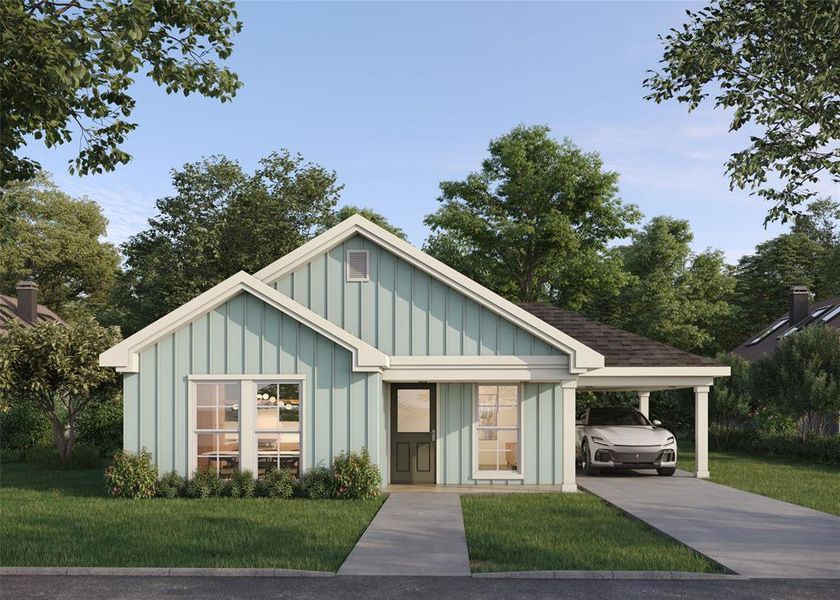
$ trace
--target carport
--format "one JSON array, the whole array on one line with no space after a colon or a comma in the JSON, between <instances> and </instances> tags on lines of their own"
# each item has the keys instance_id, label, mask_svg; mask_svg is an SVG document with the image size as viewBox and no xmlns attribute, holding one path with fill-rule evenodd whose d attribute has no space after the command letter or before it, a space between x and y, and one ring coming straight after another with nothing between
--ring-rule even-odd
<instances>
[{"instance_id":1,"label":"carport","mask_svg":"<svg viewBox=\"0 0 840 600\"><path fill-rule=\"evenodd\" d=\"M708 397L716 377L730 376L730 368L709 358L689 353L667 345L590 319L574 312L543 304L522 304L523 308L604 356L606 366L583 374L578 378L576 390L603 392L633 392L638 394L640 411L648 417L650 406L650 393L656 391L689 388L693 390L695 425L696 478L709 478L708 453ZM563 433L574 440L574 422Z\"/></svg>"}]
</instances>

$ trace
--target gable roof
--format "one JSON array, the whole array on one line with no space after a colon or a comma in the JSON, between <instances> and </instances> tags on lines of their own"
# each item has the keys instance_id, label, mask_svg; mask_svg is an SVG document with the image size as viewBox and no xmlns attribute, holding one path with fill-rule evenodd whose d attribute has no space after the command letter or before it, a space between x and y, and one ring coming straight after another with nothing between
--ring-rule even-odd
<instances>
[{"instance_id":1,"label":"gable roof","mask_svg":"<svg viewBox=\"0 0 840 600\"><path fill-rule=\"evenodd\" d=\"M569 355L569 368L571 373L580 373L604 366L604 357L597 351L568 333L559 329L488 289L377 225L359 215L354 215L311 240L254 274L255 277L266 283L271 283L292 272L315 257L330 250L354 235L361 235L491 311L503 317L543 341Z\"/></svg>"},{"instance_id":2,"label":"gable roof","mask_svg":"<svg viewBox=\"0 0 840 600\"><path fill-rule=\"evenodd\" d=\"M588 318L578 313L542 303L527 303L519 306L551 325L562 330L605 356L605 367L669 367L720 366L713 359L693 354L621 329Z\"/></svg>"},{"instance_id":3,"label":"gable roof","mask_svg":"<svg viewBox=\"0 0 840 600\"><path fill-rule=\"evenodd\" d=\"M387 355L356 337L244 271L240 271L102 353L99 358L100 366L115 367L122 372L137 372L139 368L139 352L200 316L214 309L241 292L246 292L260 299L353 353L353 371L380 371L388 366L389 360Z\"/></svg>"},{"instance_id":4,"label":"gable roof","mask_svg":"<svg viewBox=\"0 0 840 600\"><path fill-rule=\"evenodd\" d=\"M750 337L732 351L748 361L755 360L765 354L774 350L782 336L791 332L791 329L800 330L808 326L823 324L840 330L840 313L834 314L834 309L840 305L840 295L820 301L808 304L808 315L797 323L792 324L787 321L789 313L784 314L775 319L760 331ZM815 317L814 313L823 308L826 308ZM762 336L758 342L752 343L758 336ZM823 317L834 315L829 319L823 321Z\"/></svg>"},{"instance_id":5,"label":"gable roof","mask_svg":"<svg viewBox=\"0 0 840 600\"><path fill-rule=\"evenodd\" d=\"M18 309L18 302L16 297L4 295L0 295L0 334L4 333L9 322L16 322L26 327L30 327L40 322L49 321L64 324L64 320L52 310L41 304L37 304L37 318L35 322L31 322L23 318Z\"/></svg>"}]
</instances>

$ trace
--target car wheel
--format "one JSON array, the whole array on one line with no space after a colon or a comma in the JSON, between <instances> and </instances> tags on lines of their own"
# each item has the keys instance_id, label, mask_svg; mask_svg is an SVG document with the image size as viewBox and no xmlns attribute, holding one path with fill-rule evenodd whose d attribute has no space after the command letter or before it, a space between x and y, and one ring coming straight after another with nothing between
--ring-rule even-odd
<instances>
[{"instance_id":1,"label":"car wheel","mask_svg":"<svg viewBox=\"0 0 840 600\"><path fill-rule=\"evenodd\" d=\"M663 476L673 476L676 470L673 466L669 468L657 468L657 471L658 475Z\"/></svg>"},{"instance_id":2,"label":"car wheel","mask_svg":"<svg viewBox=\"0 0 840 600\"><path fill-rule=\"evenodd\" d=\"M582 444L582 461L583 471L584 475L599 475L599 469L591 465L588 443L585 440Z\"/></svg>"}]
</instances>

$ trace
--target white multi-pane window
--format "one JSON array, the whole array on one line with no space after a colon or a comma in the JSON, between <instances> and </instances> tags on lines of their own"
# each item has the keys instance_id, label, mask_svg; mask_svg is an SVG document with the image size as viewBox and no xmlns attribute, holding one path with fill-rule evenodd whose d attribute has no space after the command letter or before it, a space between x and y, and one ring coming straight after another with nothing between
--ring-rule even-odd
<instances>
[{"instance_id":1,"label":"white multi-pane window","mask_svg":"<svg viewBox=\"0 0 840 600\"><path fill-rule=\"evenodd\" d=\"M240 381L234 382L207 382L197 383L195 389L195 424L196 446L196 468L214 470L224 478L230 477L240 465L240 432L241 394Z\"/></svg>"},{"instance_id":2,"label":"white multi-pane window","mask_svg":"<svg viewBox=\"0 0 840 600\"><path fill-rule=\"evenodd\" d=\"M256 424L255 429L257 456L257 475L262 478L272 468L289 470L297 477L300 473L300 383L272 382L256 382Z\"/></svg>"},{"instance_id":3,"label":"white multi-pane window","mask_svg":"<svg viewBox=\"0 0 840 600\"><path fill-rule=\"evenodd\" d=\"M520 408L519 385L477 385L476 456L478 475L493 474L514 474L520 472L521 451L520 446Z\"/></svg>"}]
</instances>

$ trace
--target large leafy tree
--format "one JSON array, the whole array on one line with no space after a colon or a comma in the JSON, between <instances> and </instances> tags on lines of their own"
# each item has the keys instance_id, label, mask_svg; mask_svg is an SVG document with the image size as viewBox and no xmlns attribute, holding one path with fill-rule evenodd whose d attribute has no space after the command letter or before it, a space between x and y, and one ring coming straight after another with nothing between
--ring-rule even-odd
<instances>
[{"instance_id":1,"label":"large leafy tree","mask_svg":"<svg viewBox=\"0 0 840 600\"><path fill-rule=\"evenodd\" d=\"M788 310L790 288L795 285L805 285L820 299L840 294L840 209L839 203L826 199L809 203L807 210L796 216L790 232L782 234L757 246L754 253L741 258L736 268L736 301L738 308L730 330L734 337L729 345L733 347Z\"/></svg>"},{"instance_id":2,"label":"large leafy tree","mask_svg":"<svg viewBox=\"0 0 840 600\"><path fill-rule=\"evenodd\" d=\"M136 104L129 90L137 73L141 72L168 92L197 93L224 101L231 99L240 85L237 75L215 63L226 58L232 53L232 37L241 27L231 0L79 0L55 1L33 0L5 0L0 3L0 117L0 182L32 177L39 167L36 162L18 153L30 136L42 140L49 146L65 143L77 136L81 149L69 168L82 174L111 170L131 157L121 146L136 124L129 120Z\"/></svg>"},{"instance_id":3,"label":"large leafy tree","mask_svg":"<svg viewBox=\"0 0 840 600\"><path fill-rule=\"evenodd\" d=\"M377 225L383 228L404 240L407 239L405 232L400 228L390 223L385 216L369 208L354 206L356 205L346 205L334 212L321 230L325 230L354 215L358 214Z\"/></svg>"},{"instance_id":4,"label":"large leafy tree","mask_svg":"<svg viewBox=\"0 0 840 600\"><path fill-rule=\"evenodd\" d=\"M688 22L664 37L663 68L644 81L650 92L646 98L658 102L674 99L695 109L710 96L714 96L714 105L732 111L730 130L748 129L755 132L748 147L732 155L725 166L733 186L752 189L773 204L766 218L786 220L817 193L813 185L822 178L840 183L840 14L840 0L720 0L697 12L688 11Z\"/></svg>"},{"instance_id":5,"label":"large leafy tree","mask_svg":"<svg viewBox=\"0 0 840 600\"><path fill-rule=\"evenodd\" d=\"M104 301L112 287L119 264L119 256L114 246L100 239L106 234L107 221L96 203L88 198L76 199L60 191L44 173L27 182L15 181L3 188L0 203L3 217L0 228L0 292L13 295L17 281L32 278L39 284L41 302L61 313L75 305L89 308Z\"/></svg>"},{"instance_id":6,"label":"large leafy tree","mask_svg":"<svg viewBox=\"0 0 840 600\"><path fill-rule=\"evenodd\" d=\"M129 239L122 247L125 258L125 268L115 301L122 311L110 319L122 324L127 333L133 331L170 311L239 270L255 272L306 241L324 224L330 222L341 188L334 173L283 150L262 159L254 173L246 173L236 161L223 157L215 157L186 165L172 174L175 194L157 201L158 215L149 221L149 228Z\"/></svg>"},{"instance_id":7,"label":"large leafy tree","mask_svg":"<svg viewBox=\"0 0 840 600\"><path fill-rule=\"evenodd\" d=\"M112 369L101 368L98 363L99 354L119 341L119 331L115 328L103 328L90 316L64 326L49 321L28 328L12 322L0 345L0 396L5 404L29 403L44 414L49 421L57 450L63 462L69 462L76 440L76 428L80 417L98 403L110 401L114 393L103 393L114 385L116 374Z\"/></svg>"},{"instance_id":8,"label":"large leafy tree","mask_svg":"<svg viewBox=\"0 0 840 600\"><path fill-rule=\"evenodd\" d=\"M613 259L607 248L610 241L627 236L640 216L635 206L625 204L618 198L617 173L604 170L599 154L584 152L570 140L555 141L546 126L518 126L509 133L491 141L488 156L482 163L480 171L469 174L464 180L441 182L440 208L424 220L432 230L425 249L432 255L500 294L518 302L551 301L571 309L579 308L597 296L616 293L624 280L620 263Z\"/></svg>"},{"instance_id":9,"label":"large leafy tree","mask_svg":"<svg viewBox=\"0 0 840 600\"><path fill-rule=\"evenodd\" d=\"M631 244L616 249L632 278L617 297L596 302L590 311L607 321L639 334L689 351L713 354L720 349L718 340L728 324L732 309L731 298L735 282L729 274L720 251L708 250L698 253L691 252L693 236L687 221L664 217L655 217L639 232L634 234Z\"/></svg>"}]
</instances>

